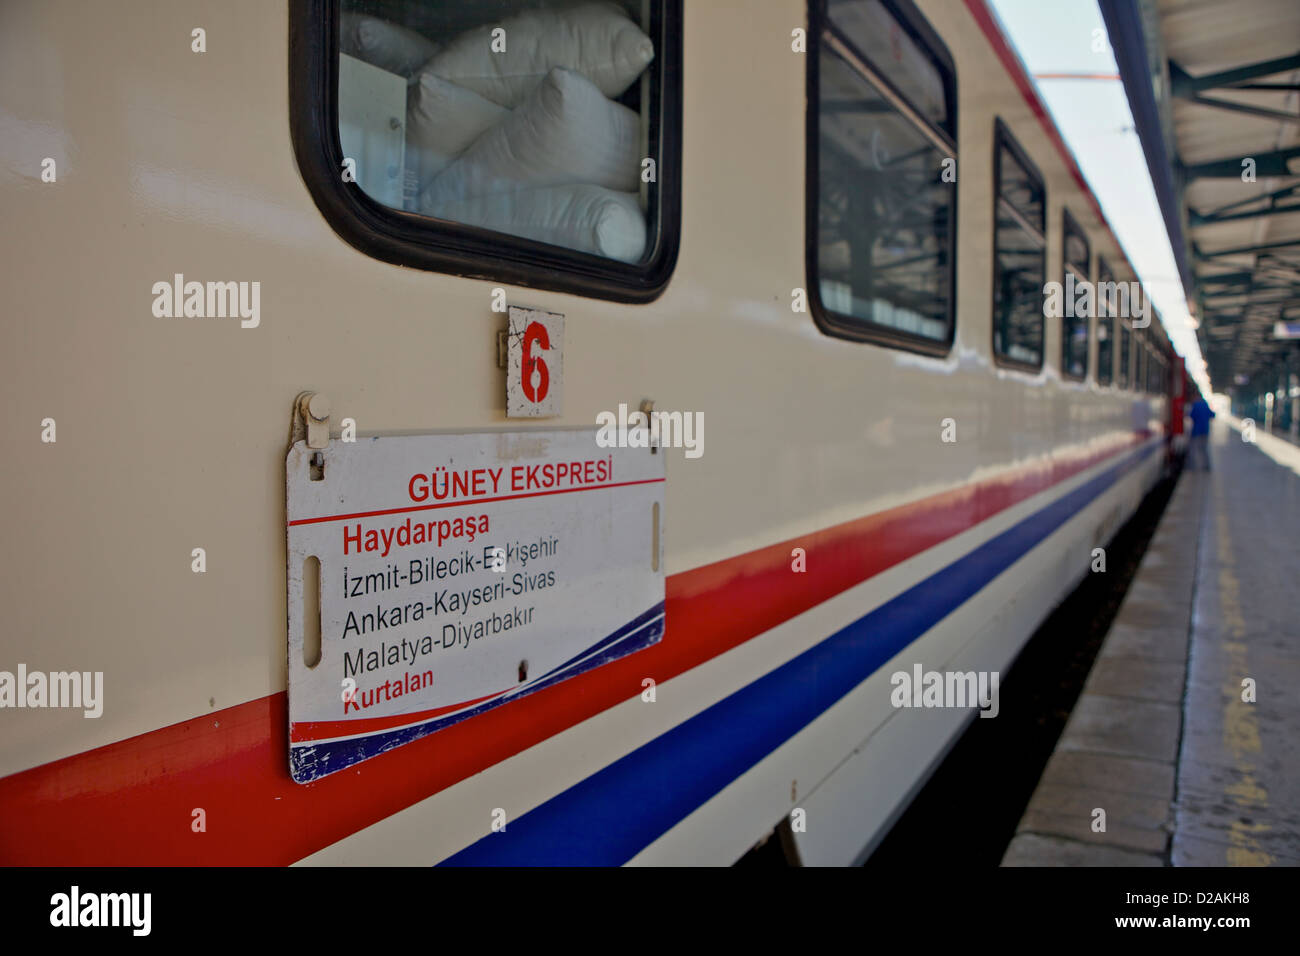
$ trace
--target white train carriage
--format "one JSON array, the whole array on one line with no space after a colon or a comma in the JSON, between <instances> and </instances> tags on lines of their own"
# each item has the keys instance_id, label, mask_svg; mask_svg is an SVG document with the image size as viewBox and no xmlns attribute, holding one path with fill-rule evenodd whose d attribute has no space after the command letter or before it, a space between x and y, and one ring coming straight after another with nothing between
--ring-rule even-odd
<instances>
[{"instance_id":1,"label":"white train carriage","mask_svg":"<svg viewBox=\"0 0 1300 956\"><path fill-rule=\"evenodd\" d=\"M847 864L864 859L977 709L899 706L892 674L1002 672L1156 480L1163 463L1171 351L1143 296L1105 296L1099 309L1077 291L1133 275L985 0L626 0L618 5L534 0L297 0L89 4L58 0L0 6L0 146L5 230L0 860L7 863L731 863L778 825L804 864ZM644 647L410 739L386 741L334 773L291 772L286 622L313 577L298 572L293 532L293 470L367 458L366 442L596 428L605 416L650 402L706 424L690 447L660 447L662 510L653 512L663 624ZM541 389L536 341L502 369L503 306L563 316L563 339L545 351L563 398L542 418L515 419L513 403L536 403ZM100 675L99 716L34 691L34 674ZM577 630L598 610L583 600L548 620ZM331 405L305 426L294 397L309 389ZM287 418L302 431L292 456L286 513Z\"/></svg>"}]
</instances>

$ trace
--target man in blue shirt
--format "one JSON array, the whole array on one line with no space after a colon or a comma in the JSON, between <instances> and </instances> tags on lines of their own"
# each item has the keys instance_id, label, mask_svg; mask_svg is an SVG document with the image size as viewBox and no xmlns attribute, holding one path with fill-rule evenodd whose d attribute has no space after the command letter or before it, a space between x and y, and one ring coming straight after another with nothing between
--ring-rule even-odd
<instances>
[{"instance_id":1,"label":"man in blue shirt","mask_svg":"<svg viewBox=\"0 0 1300 956\"><path fill-rule=\"evenodd\" d=\"M1201 464L1201 470L1210 471L1208 448L1209 422L1216 416L1204 398L1200 397L1192 406L1189 412L1192 423L1188 451L1188 468L1193 469L1198 460Z\"/></svg>"}]
</instances>

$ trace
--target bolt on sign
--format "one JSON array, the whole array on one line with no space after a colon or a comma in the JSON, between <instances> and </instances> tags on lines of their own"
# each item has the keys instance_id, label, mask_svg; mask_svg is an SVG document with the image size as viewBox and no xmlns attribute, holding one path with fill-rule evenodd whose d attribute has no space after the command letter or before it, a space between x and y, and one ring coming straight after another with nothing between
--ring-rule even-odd
<instances>
[{"instance_id":1,"label":"bolt on sign","mask_svg":"<svg viewBox=\"0 0 1300 956\"><path fill-rule=\"evenodd\" d=\"M600 448L593 428L382 437L330 444L320 453L297 441L287 456L289 733L291 776L299 783L309 782L649 646L664 633L664 597L661 533L666 456L644 449Z\"/></svg>"},{"instance_id":2,"label":"bolt on sign","mask_svg":"<svg viewBox=\"0 0 1300 956\"><path fill-rule=\"evenodd\" d=\"M510 305L508 313L507 350L507 417L554 417L562 415L564 315Z\"/></svg>"}]
</instances>

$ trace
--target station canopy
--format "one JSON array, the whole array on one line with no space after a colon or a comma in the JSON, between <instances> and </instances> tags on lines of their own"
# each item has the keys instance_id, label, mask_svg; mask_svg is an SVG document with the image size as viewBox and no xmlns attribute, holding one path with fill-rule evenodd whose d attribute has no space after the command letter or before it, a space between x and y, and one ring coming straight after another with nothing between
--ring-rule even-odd
<instances>
[{"instance_id":1,"label":"station canopy","mask_svg":"<svg viewBox=\"0 0 1300 956\"><path fill-rule=\"evenodd\" d=\"M1192 312L1201 348L1216 390L1251 385L1264 392L1300 369L1300 337L1300 306L1300 3L1295 0L1099 0Z\"/></svg>"}]
</instances>

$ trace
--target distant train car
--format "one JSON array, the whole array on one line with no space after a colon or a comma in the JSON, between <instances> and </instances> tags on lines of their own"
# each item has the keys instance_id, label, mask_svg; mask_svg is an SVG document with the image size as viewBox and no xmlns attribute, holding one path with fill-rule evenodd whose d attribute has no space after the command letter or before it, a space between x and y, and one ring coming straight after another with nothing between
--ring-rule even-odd
<instances>
[{"instance_id":1,"label":"distant train car","mask_svg":"<svg viewBox=\"0 0 1300 956\"><path fill-rule=\"evenodd\" d=\"M47 0L0 7L6 230L4 553L0 689L0 863L467 863L730 864L774 830L805 865L863 861L975 714L996 712L996 679L1158 479L1169 429L1172 350L1117 242L985 0L623 0L615 4L529 0L321 0L99 4ZM677 429L637 454L635 415Z\"/></svg>"}]
</instances>

